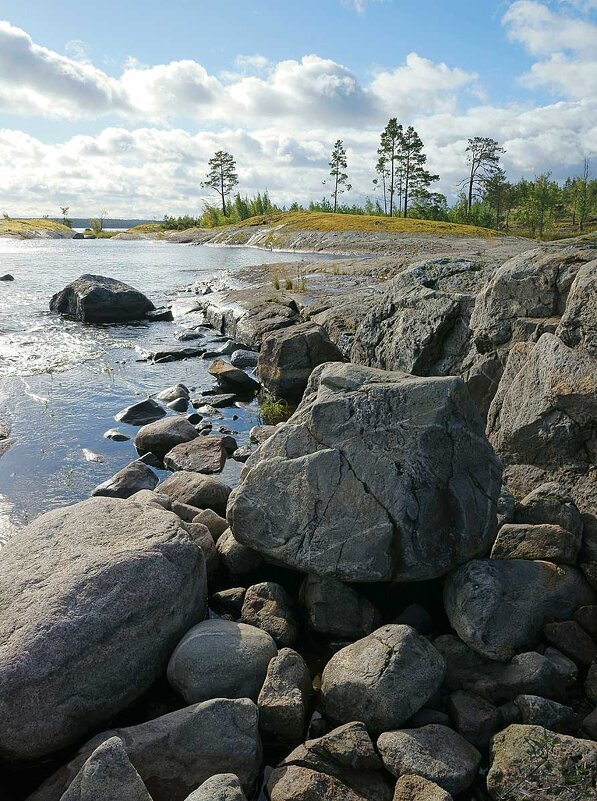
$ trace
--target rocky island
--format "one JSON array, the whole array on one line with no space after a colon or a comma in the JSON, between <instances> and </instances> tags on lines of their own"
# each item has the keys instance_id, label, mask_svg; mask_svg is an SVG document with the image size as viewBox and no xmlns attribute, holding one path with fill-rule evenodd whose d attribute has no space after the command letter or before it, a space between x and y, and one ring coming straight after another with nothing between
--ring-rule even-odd
<instances>
[{"instance_id":1,"label":"rocky island","mask_svg":"<svg viewBox=\"0 0 597 801\"><path fill-rule=\"evenodd\" d=\"M87 500L47 512L13 536L0 552L0 778L9 801L222 801L450 801L587 800L595 797L597 773L597 241L594 236L540 246L526 239L424 233L331 236L325 232L257 228L251 244L275 246L292 234L297 249L325 250L344 258L265 265L193 287L207 329L229 338L216 352L202 347L153 354L154 360L208 357L214 388L197 400L182 382L122 411L116 418L136 425L137 459L106 479ZM121 322L154 314L153 303L134 288L102 276L85 275L52 299L52 310L90 324ZM214 410L262 392L288 419L254 428L249 450L205 422ZM235 488L217 477L231 457L245 464ZM171 471L161 483L154 468ZM206 242L201 231L186 241Z\"/></svg>"}]
</instances>

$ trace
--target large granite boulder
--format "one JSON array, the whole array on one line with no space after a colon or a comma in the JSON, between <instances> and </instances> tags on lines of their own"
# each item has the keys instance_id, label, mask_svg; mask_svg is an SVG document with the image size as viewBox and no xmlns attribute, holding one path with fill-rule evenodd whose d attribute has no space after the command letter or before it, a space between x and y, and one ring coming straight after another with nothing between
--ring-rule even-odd
<instances>
[{"instance_id":1,"label":"large granite boulder","mask_svg":"<svg viewBox=\"0 0 597 801\"><path fill-rule=\"evenodd\" d=\"M99 746L115 737L121 739L130 761L147 787L153 801L185 801L189 794L211 777L218 774L231 773L237 776L247 794L251 792L261 769L261 745L258 729L258 710L249 699L216 699L186 707L150 721L134 726L107 731L97 736L84 745L71 761L46 780L28 801L59 801L82 767ZM128 796L121 795L122 801L128 801Z\"/></svg>"},{"instance_id":2,"label":"large granite boulder","mask_svg":"<svg viewBox=\"0 0 597 801\"><path fill-rule=\"evenodd\" d=\"M428 641L408 625L385 625L368 636L338 651L327 664L322 674L321 695L326 715L335 724L345 723L355 718L363 721L370 731L376 733L397 728L422 707L441 686L445 672L444 658Z\"/></svg>"},{"instance_id":3,"label":"large granite boulder","mask_svg":"<svg viewBox=\"0 0 597 801\"><path fill-rule=\"evenodd\" d=\"M294 750L272 771L267 784L268 795L271 801L364 801L391 801L392 790L382 771L382 764L365 726L360 722L351 722L334 730L319 738L308 741Z\"/></svg>"},{"instance_id":4,"label":"large granite boulder","mask_svg":"<svg viewBox=\"0 0 597 801\"><path fill-rule=\"evenodd\" d=\"M298 627L294 617L292 598L282 586L274 582L261 582L249 587L246 592L242 608L241 617L243 623L263 629L272 637L279 648L284 648L293 645L298 635Z\"/></svg>"},{"instance_id":5,"label":"large granite boulder","mask_svg":"<svg viewBox=\"0 0 597 801\"><path fill-rule=\"evenodd\" d=\"M50 299L50 310L86 323L117 323L140 319L155 308L153 303L143 294L127 284L112 278L97 275L85 274L69 284Z\"/></svg>"},{"instance_id":6,"label":"large granite boulder","mask_svg":"<svg viewBox=\"0 0 597 801\"><path fill-rule=\"evenodd\" d=\"M342 353L329 337L322 327L313 322L308 322L286 328L270 334L264 339L259 354L257 369L257 375L262 385L274 396L294 402L300 401L305 390L311 373L315 367L326 362L345 361Z\"/></svg>"},{"instance_id":7,"label":"large granite boulder","mask_svg":"<svg viewBox=\"0 0 597 801\"><path fill-rule=\"evenodd\" d=\"M150 453L154 454L158 459L163 460L167 453L180 444L186 443L198 438L199 434L192 424L185 417L167 417L164 419L152 422L140 428L135 438L135 446L140 456Z\"/></svg>"},{"instance_id":8,"label":"large granite boulder","mask_svg":"<svg viewBox=\"0 0 597 801\"><path fill-rule=\"evenodd\" d=\"M12 759L36 758L70 745L142 695L165 669L170 654L183 633L205 616L207 590L204 559L200 549L192 542L175 515L120 499L95 498L44 514L12 538L2 550L0 572L0 756Z\"/></svg>"},{"instance_id":9,"label":"large granite boulder","mask_svg":"<svg viewBox=\"0 0 597 801\"><path fill-rule=\"evenodd\" d=\"M220 619L211 619L198 624L187 632L173 652L168 667L168 679L171 685L190 703L217 697L238 698L248 697L256 701L263 684L270 660L277 655L276 645L268 633L253 626Z\"/></svg>"},{"instance_id":10,"label":"large granite boulder","mask_svg":"<svg viewBox=\"0 0 597 801\"><path fill-rule=\"evenodd\" d=\"M390 772L397 776L404 774L418 774L431 781L453 795L459 794L468 788L475 779L481 760L481 754L473 746L457 733L448 727L436 723L418 728L383 732L376 743L385 766Z\"/></svg>"},{"instance_id":11,"label":"large granite boulder","mask_svg":"<svg viewBox=\"0 0 597 801\"><path fill-rule=\"evenodd\" d=\"M264 442L243 469L244 480L229 498L228 518L237 541L260 552L266 558L299 570L349 581L410 581L440 576L461 563L487 551L495 537L497 499L500 493L501 465L484 436L482 421L459 378L423 378L333 362L314 369L302 403L289 421Z\"/></svg>"},{"instance_id":12,"label":"large granite boulder","mask_svg":"<svg viewBox=\"0 0 597 801\"><path fill-rule=\"evenodd\" d=\"M104 742L90 755L60 801L123 801L152 801L141 778L131 763L122 741L117 737L112 737Z\"/></svg>"},{"instance_id":13,"label":"large granite boulder","mask_svg":"<svg viewBox=\"0 0 597 801\"><path fill-rule=\"evenodd\" d=\"M300 654L289 648L283 648L269 663L266 677L258 698L259 718L260 729L276 743L286 743L294 745L302 741L306 726L308 709L311 693L311 677L306 664Z\"/></svg>"},{"instance_id":14,"label":"large granite boulder","mask_svg":"<svg viewBox=\"0 0 597 801\"><path fill-rule=\"evenodd\" d=\"M597 359L597 259L584 265L579 271L569 293L565 309L555 334L570 347L581 347L589 351Z\"/></svg>"},{"instance_id":15,"label":"large granite boulder","mask_svg":"<svg viewBox=\"0 0 597 801\"><path fill-rule=\"evenodd\" d=\"M552 732L541 726L513 724L495 736L492 743L490 768L487 778L487 787L493 801L515 801L531 798L543 801L584 801L595 797L595 778L597 774L597 743Z\"/></svg>"},{"instance_id":16,"label":"large granite boulder","mask_svg":"<svg viewBox=\"0 0 597 801\"><path fill-rule=\"evenodd\" d=\"M543 626L550 620L565 620L571 618L577 608L594 602L594 593L579 571L573 568L542 561L486 559L474 560L460 567L449 576L445 584L444 595L445 607L451 624L463 641L477 652L491 659L506 661L516 654L534 647L540 639Z\"/></svg>"}]
</instances>

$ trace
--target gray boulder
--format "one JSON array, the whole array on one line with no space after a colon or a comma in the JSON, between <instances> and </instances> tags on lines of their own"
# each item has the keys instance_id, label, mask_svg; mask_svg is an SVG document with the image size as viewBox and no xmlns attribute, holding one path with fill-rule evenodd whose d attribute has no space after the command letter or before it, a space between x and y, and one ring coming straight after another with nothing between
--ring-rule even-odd
<instances>
[{"instance_id":1,"label":"gray boulder","mask_svg":"<svg viewBox=\"0 0 597 801\"><path fill-rule=\"evenodd\" d=\"M306 727L308 710L311 693L311 678L306 663L298 653L289 648L283 648L269 663L265 680L258 697L259 723L261 731L275 742L295 745L302 741Z\"/></svg>"},{"instance_id":2,"label":"gray boulder","mask_svg":"<svg viewBox=\"0 0 597 801\"><path fill-rule=\"evenodd\" d=\"M465 739L448 727L436 724L418 728L384 732L378 739L377 746L386 768L397 777L403 774L418 774L433 782L451 794L456 795L467 789L475 780L481 760L481 754Z\"/></svg>"},{"instance_id":3,"label":"gray boulder","mask_svg":"<svg viewBox=\"0 0 597 801\"><path fill-rule=\"evenodd\" d=\"M264 631L255 627L224 620L206 620L190 629L175 648L168 665L168 681L184 698L188 704L212 698L250 698L255 701L262 687L270 660L278 653L272 637Z\"/></svg>"},{"instance_id":4,"label":"gray boulder","mask_svg":"<svg viewBox=\"0 0 597 801\"><path fill-rule=\"evenodd\" d=\"M597 358L597 260L593 260L580 268L570 290L565 309L555 334L570 347L580 347L585 349Z\"/></svg>"},{"instance_id":5,"label":"gray boulder","mask_svg":"<svg viewBox=\"0 0 597 801\"><path fill-rule=\"evenodd\" d=\"M543 801L570 801L594 798L595 778L597 774L597 743L547 731L543 726L521 725L514 724L495 736L492 742L487 787L493 801L509 801L514 798L539 798Z\"/></svg>"},{"instance_id":6,"label":"gray boulder","mask_svg":"<svg viewBox=\"0 0 597 801\"><path fill-rule=\"evenodd\" d=\"M145 490L154 490L160 480L151 468L139 461L135 461L126 466L104 482L96 487L92 492L92 496L102 496L116 498L129 498L136 493Z\"/></svg>"},{"instance_id":7,"label":"gray boulder","mask_svg":"<svg viewBox=\"0 0 597 801\"><path fill-rule=\"evenodd\" d=\"M96 275L85 274L69 284L50 299L50 310L86 323L117 323L140 319L155 308L153 303L143 294L127 284L112 278Z\"/></svg>"},{"instance_id":8,"label":"gray boulder","mask_svg":"<svg viewBox=\"0 0 597 801\"><path fill-rule=\"evenodd\" d=\"M212 594L209 599L209 608L214 610L218 616L227 619L236 621L240 619L246 588L242 587L232 587L232 588L221 590Z\"/></svg>"},{"instance_id":9,"label":"gray boulder","mask_svg":"<svg viewBox=\"0 0 597 801\"><path fill-rule=\"evenodd\" d=\"M552 700L533 695L520 695L513 700L520 712L522 723L528 725L538 725L559 733L569 733L577 727L577 718L574 711L570 706L564 705Z\"/></svg>"},{"instance_id":10,"label":"gray boulder","mask_svg":"<svg viewBox=\"0 0 597 801\"><path fill-rule=\"evenodd\" d=\"M225 392L229 391L238 392L242 394L253 393L259 389L259 384L245 372L239 368L235 367L221 359L217 359L212 363L208 369L209 373L216 378L219 387Z\"/></svg>"},{"instance_id":11,"label":"gray boulder","mask_svg":"<svg viewBox=\"0 0 597 801\"><path fill-rule=\"evenodd\" d=\"M189 523L183 521L181 525L189 535L194 543L201 549L205 559L208 582L211 586L217 575L219 567L219 557L216 546L212 536L207 527L200 523Z\"/></svg>"},{"instance_id":12,"label":"gray boulder","mask_svg":"<svg viewBox=\"0 0 597 801\"><path fill-rule=\"evenodd\" d=\"M499 531L491 553L491 559L512 559L545 560L572 565L576 563L581 544L581 538L580 534L575 535L559 526L551 524L522 524L505 524Z\"/></svg>"},{"instance_id":13,"label":"gray boulder","mask_svg":"<svg viewBox=\"0 0 597 801\"><path fill-rule=\"evenodd\" d=\"M115 421L137 426L143 426L158 420L166 415L165 409L153 399L149 398L125 408L115 415Z\"/></svg>"},{"instance_id":14,"label":"gray boulder","mask_svg":"<svg viewBox=\"0 0 597 801\"><path fill-rule=\"evenodd\" d=\"M515 516L516 523L557 525L569 532L575 537L580 537L583 529L583 523L581 515L570 494L558 482L551 482L540 485L533 490L516 505Z\"/></svg>"},{"instance_id":15,"label":"gray boulder","mask_svg":"<svg viewBox=\"0 0 597 801\"><path fill-rule=\"evenodd\" d=\"M94 498L70 507L57 509L40 517L5 544L0 562L0 756L10 759L30 759L54 752L73 743L142 695L163 671L174 646L186 630L205 616L207 589L202 552L191 541L175 515L120 499Z\"/></svg>"},{"instance_id":16,"label":"gray boulder","mask_svg":"<svg viewBox=\"0 0 597 801\"><path fill-rule=\"evenodd\" d=\"M464 642L479 653L491 659L505 661L511 659L515 654L533 647L539 641L542 628L548 620L564 620L572 616L576 608L593 602L594 594L580 572L571 567L555 565L549 562L518 560L474 560L460 567L447 578L444 590L445 609L452 626Z\"/></svg>"},{"instance_id":17,"label":"gray boulder","mask_svg":"<svg viewBox=\"0 0 597 801\"><path fill-rule=\"evenodd\" d=\"M208 779L185 800L188 801L246 801L246 797L244 793L238 777L233 774L218 774Z\"/></svg>"},{"instance_id":18,"label":"gray boulder","mask_svg":"<svg viewBox=\"0 0 597 801\"><path fill-rule=\"evenodd\" d=\"M299 597L304 610L308 627L316 633L343 640L358 639L368 635L382 624L381 615L367 599L360 595L351 587L335 579L312 575L308 575L301 586Z\"/></svg>"},{"instance_id":19,"label":"gray boulder","mask_svg":"<svg viewBox=\"0 0 597 801\"><path fill-rule=\"evenodd\" d=\"M315 367L326 362L344 362L344 356L337 346L332 342L323 328L315 323L307 322L289 328L285 328L270 334L264 338L259 354L257 369L257 375L262 385L274 396L296 402L300 401L307 386L309 376Z\"/></svg>"},{"instance_id":20,"label":"gray boulder","mask_svg":"<svg viewBox=\"0 0 597 801\"><path fill-rule=\"evenodd\" d=\"M144 505L159 509L164 509L171 512L171 505L168 497L154 491L148 490L140 490L140 491L131 496L129 500L131 500L140 505Z\"/></svg>"},{"instance_id":21,"label":"gray boulder","mask_svg":"<svg viewBox=\"0 0 597 801\"><path fill-rule=\"evenodd\" d=\"M293 645L298 635L298 627L294 618L292 600L282 586L274 582L262 582L248 587L245 596L241 616L244 623L260 628L269 633L279 648L283 648Z\"/></svg>"},{"instance_id":22,"label":"gray boulder","mask_svg":"<svg viewBox=\"0 0 597 801\"><path fill-rule=\"evenodd\" d=\"M134 443L138 453L142 456L147 453L152 453L162 461L167 453L179 444L190 442L199 436L194 426L183 417L169 417L143 426L137 433Z\"/></svg>"},{"instance_id":23,"label":"gray boulder","mask_svg":"<svg viewBox=\"0 0 597 801\"><path fill-rule=\"evenodd\" d=\"M320 801L391 801L392 790L382 772L382 764L366 729L362 722L351 722L317 739L309 740L292 751L271 773L267 786L270 801Z\"/></svg>"},{"instance_id":24,"label":"gray boulder","mask_svg":"<svg viewBox=\"0 0 597 801\"><path fill-rule=\"evenodd\" d=\"M159 491L167 496L173 501L177 501L202 509L211 509L221 516L226 513L226 506L231 490L229 486L219 480L203 474L187 471L178 471L159 484Z\"/></svg>"},{"instance_id":25,"label":"gray boulder","mask_svg":"<svg viewBox=\"0 0 597 801\"><path fill-rule=\"evenodd\" d=\"M254 368L257 366L259 354L255 351L240 349L233 351L231 355L230 361L233 366L243 369L248 368Z\"/></svg>"},{"instance_id":26,"label":"gray boulder","mask_svg":"<svg viewBox=\"0 0 597 801\"><path fill-rule=\"evenodd\" d=\"M189 389L183 384L178 384L168 388L159 392L156 396L158 400L168 403L181 399L189 399Z\"/></svg>"},{"instance_id":27,"label":"gray boulder","mask_svg":"<svg viewBox=\"0 0 597 801\"><path fill-rule=\"evenodd\" d=\"M62 797L60 801L121 801L124 797L128 801L152 801L141 778L131 763L121 739L113 737L104 742L91 754Z\"/></svg>"},{"instance_id":28,"label":"gray boulder","mask_svg":"<svg viewBox=\"0 0 597 801\"><path fill-rule=\"evenodd\" d=\"M232 575L241 575L252 572L258 569L262 563L262 559L259 553L239 543L235 538L229 527L218 539L216 545L222 563Z\"/></svg>"},{"instance_id":29,"label":"gray boulder","mask_svg":"<svg viewBox=\"0 0 597 801\"><path fill-rule=\"evenodd\" d=\"M228 528L228 524L225 518L221 517L211 509L206 509L201 511L195 516L191 522L196 522L201 523L209 529L215 542L216 542Z\"/></svg>"},{"instance_id":30,"label":"gray boulder","mask_svg":"<svg viewBox=\"0 0 597 801\"><path fill-rule=\"evenodd\" d=\"M460 379L453 378L421 378L333 362L314 369L303 401L291 419L263 444L245 466L241 485L231 494L227 515L236 539L272 560L303 571L350 581L409 581L440 576L456 565L488 550L495 536L496 504L501 484L501 466L485 438L482 422Z\"/></svg>"},{"instance_id":31,"label":"gray boulder","mask_svg":"<svg viewBox=\"0 0 597 801\"><path fill-rule=\"evenodd\" d=\"M457 691L449 696L447 706L455 729L465 739L477 748L486 748L491 738L500 727L502 722L502 717L499 710L495 705L479 696L462 691Z\"/></svg>"},{"instance_id":32,"label":"gray boulder","mask_svg":"<svg viewBox=\"0 0 597 801\"><path fill-rule=\"evenodd\" d=\"M223 446L221 437L203 437L199 436L190 441L177 445L164 456L164 463L167 468L174 471L182 470L206 474L214 474L222 471L227 460L227 452Z\"/></svg>"},{"instance_id":33,"label":"gray boulder","mask_svg":"<svg viewBox=\"0 0 597 801\"><path fill-rule=\"evenodd\" d=\"M406 774L400 777L396 785L393 801L453 801L452 796L436 784L420 776L413 774Z\"/></svg>"},{"instance_id":34,"label":"gray boulder","mask_svg":"<svg viewBox=\"0 0 597 801\"><path fill-rule=\"evenodd\" d=\"M326 715L333 723L346 723L353 717L363 721L371 732L377 733L398 727L407 720L429 700L441 686L445 672L445 662L437 650L411 627L400 625L385 625L368 636L338 651L327 664L322 674L321 695Z\"/></svg>"},{"instance_id":35,"label":"gray boulder","mask_svg":"<svg viewBox=\"0 0 597 801\"><path fill-rule=\"evenodd\" d=\"M85 744L71 761L48 779L32 795L28 801L60 801L62 795L90 756L101 744L117 736L123 743L128 757L145 784L153 801L185 801L189 794L209 778L217 774L232 773L238 777L244 790L248 793L253 789L261 769L261 744L258 731L258 714L256 706L248 699L233 700L219 698L199 704L192 705L139 725L104 732Z\"/></svg>"}]
</instances>

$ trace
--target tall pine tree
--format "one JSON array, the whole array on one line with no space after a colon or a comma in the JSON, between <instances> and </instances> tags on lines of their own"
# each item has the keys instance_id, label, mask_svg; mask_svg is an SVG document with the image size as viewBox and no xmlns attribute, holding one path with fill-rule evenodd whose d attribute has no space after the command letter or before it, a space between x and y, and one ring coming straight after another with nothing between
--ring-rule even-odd
<instances>
[{"instance_id":1,"label":"tall pine tree","mask_svg":"<svg viewBox=\"0 0 597 801\"><path fill-rule=\"evenodd\" d=\"M348 180L348 174L343 171L347 169L347 161L346 152L342 140L336 140L329 164L330 168L330 175L332 179L332 184L333 212L336 213L338 204L338 196L345 191L350 191L352 187Z\"/></svg>"},{"instance_id":2,"label":"tall pine tree","mask_svg":"<svg viewBox=\"0 0 597 801\"><path fill-rule=\"evenodd\" d=\"M204 182L200 185L205 188L211 188L219 195L223 215L228 217L228 209L227 200L231 192L238 183L238 176L236 172L236 163L234 157L229 153L222 151L217 151L209 161L209 171Z\"/></svg>"},{"instance_id":3,"label":"tall pine tree","mask_svg":"<svg viewBox=\"0 0 597 801\"><path fill-rule=\"evenodd\" d=\"M435 181L439 180L439 176L429 173L425 168L427 157L423 151L423 143L420 137L413 127L409 126L401 137L398 161L400 165L401 195L401 206L405 219L408 215L409 202L413 193L420 193L426 190Z\"/></svg>"}]
</instances>

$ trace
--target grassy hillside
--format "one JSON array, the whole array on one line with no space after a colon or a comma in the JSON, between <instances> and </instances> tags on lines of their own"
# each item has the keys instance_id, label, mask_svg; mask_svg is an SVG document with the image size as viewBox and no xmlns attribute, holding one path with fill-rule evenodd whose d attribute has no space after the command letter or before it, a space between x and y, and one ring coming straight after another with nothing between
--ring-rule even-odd
<instances>
[{"instance_id":1,"label":"grassy hillside","mask_svg":"<svg viewBox=\"0 0 597 801\"><path fill-rule=\"evenodd\" d=\"M146 234L164 232L164 229L160 223L145 223L132 227L128 229L127 233Z\"/></svg>"},{"instance_id":2,"label":"grassy hillside","mask_svg":"<svg viewBox=\"0 0 597 801\"><path fill-rule=\"evenodd\" d=\"M0 236L13 236L25 239L34 237L36 231L46 231L58 234L62 234L66 237L72 237L72 230L60 223L47 219L14 220L10 219L0 219Z\"/></svg>"},{"instance_id":3,"label":"grassy hillside","mask_svg":"<svg viewBox=\"0 0 597 801\"><path fill-rule=\"evenodd\" d=\"M339 214L303 211L305 212L282 212L250 218L237 224L241 227L284 226L285 230L294 231L351 232L378 233L447 235L475 237L495 237L500 235L497 231L478 227L438 221L359 215Z\"/></svg>"}]
</instances>

